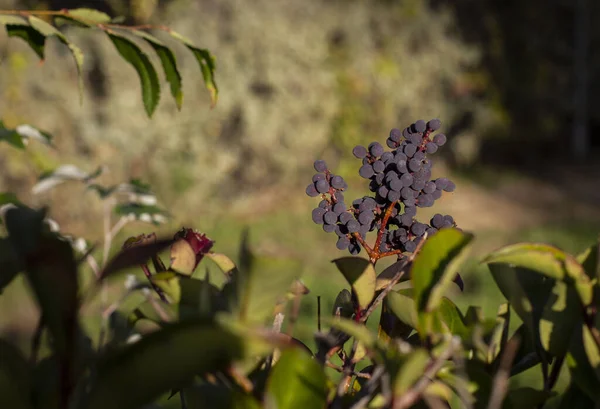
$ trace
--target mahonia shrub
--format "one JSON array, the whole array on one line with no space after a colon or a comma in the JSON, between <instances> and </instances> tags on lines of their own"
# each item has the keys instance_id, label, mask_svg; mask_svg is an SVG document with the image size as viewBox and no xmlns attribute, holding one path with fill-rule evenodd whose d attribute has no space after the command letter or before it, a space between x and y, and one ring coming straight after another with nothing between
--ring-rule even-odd
<instances>
[{"instance_id":1,"label":"mahonia shrub","mask_svg":"<svg viewBox=\"0 0 600 409\"><path fill-rule=\"evenodd\" d=\"M42 175L32 191L39 193L73 181L96 193L103 204L103 245L89 245L85 239L66 235L45 209L30 208L11 193L0 193L0 292L22 274L41 313L28 352L0 337L0 408L31 409L128 409L153 407L164 395L181 408L491 408L592 408L600 404L600 323L597 316L600 293L600 242L574 256L544 243L520 243L501 248L481 259L505 299L494 318L485 317L477 305L461 310L452 299L452 287L464 287L459 275L473 243L473 235L458 228L451 216L436 214L426 223L417 219L417 208L432 206L441 195L455 191L456 185L447 178L431 179L431 156L447 142L438 119L419 120L402 130L392 129L384 147L378 142L353 148L359 175L368 181L372 195L358 198L346 206L347 183L321 160L314 162L316 173L305 193L322 199L309 217L326 232L336 234L337 248L351 253L332 262L348 284L337 293L332 314L317 314L314 350L292 336L303 297L311 296L297 269L278 259L259 257L243 238L238 262L217 251L218 245L205 234L187 226L162 238L153 233L129 237L111 258L111 249L119 231L132 221L161 225L171 215L160 206L150 186L137 179L109 187L96 182L103 168L90 174L68 164ZM27 12L0 14L10 36L20 37L42 56L45 37L56 36L68 46L78 64L79 52L55 27ZM101 13L87 10L51 12L70 23L104 30L123 57L135 67L143 81L150 68L128 41L111 33L117 23ZM9 129L0 123L0 138L21 150L33 139L51 146L52 136L27 125ZM98 334L89 329L83 311L98 311L101 323ZM141 95L150 116L158 100L148 88ZM208 261L220 270L218 277L196 273ZM515 382L515 375L536 373L543 382ZM116 299L109 299L109 281L122 283L122 291ZM153 43L158 54L167 57L166 51L150 36L134 33ZM206 60L202 67L210 89L213 74ZM167 75L177 99L177 79L172 68ZM381 270L378 259L394 256L394 263ZM209 58L201 50L184 42L200 58ZM86 264L95 276L83 281ZM139 268L139 274L123 274ZM358 256L364 248L367 258Z\"/></svg>"}]
</instances>

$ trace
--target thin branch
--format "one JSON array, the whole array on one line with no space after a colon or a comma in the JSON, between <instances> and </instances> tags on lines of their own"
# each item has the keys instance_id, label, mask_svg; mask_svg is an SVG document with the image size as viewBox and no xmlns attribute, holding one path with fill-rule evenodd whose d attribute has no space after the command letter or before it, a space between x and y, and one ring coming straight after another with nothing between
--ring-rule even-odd
<instances>
[{"instance_id":1,"label":"thin branch","mask_svg":"<svg viewBox=\"0 0 600 409\"><path fill-rule=\"evenodd\" d=\"M501 409L505 397L508 391L510 372L512 365L512 363L518 351L520 340L517 338L512 338L505 346L498 370L493 380L491 393L488 405L488 409Z\"/></svg>"},{"instance_id":2,"label":"thin branch","mask_svg":"<svg viewBox=\"0 0 600 409\"><path fill-rule=\"evenodd\" d=\"M370 260L374 264L380 257L381 259L379 248L384 236L385 231L393 210L398 202L394 201L387 208L380 226L374 246L374 251L376 252L376 256L374 260Z\"/></svg>"},{"instance_id":3,"label":"thin branch","mask_svg":"<svg viewBox=\"0 0 600 409\"><path fill-rule=\"evenodd\" d=\"M418 401L437 373L460 346L462 341L457 337L452 337L447 347L442 352L429 366L422 377L415 383L413 387L394 401L393 409L405 409L410 407Z\"/></svg>"}]
</instances>

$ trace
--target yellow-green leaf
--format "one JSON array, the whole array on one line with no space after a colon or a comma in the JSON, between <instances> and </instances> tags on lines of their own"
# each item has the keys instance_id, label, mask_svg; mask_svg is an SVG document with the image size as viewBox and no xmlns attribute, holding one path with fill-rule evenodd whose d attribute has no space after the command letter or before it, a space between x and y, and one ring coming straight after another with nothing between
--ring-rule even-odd
<instances>
[{"instance_id":1,"label":"yellow-green leaf","mask_svg":"<svg viewBox=\"0 0 600 409\"><path fill-rule=\"evenodd\" d=\"M196 47L191 40L174 31L170 31L171 36L180 41L191 51L199 64L202 72L205 85L209 92L211 97L211 105L215 106L218 98L218 88L215 79L215 73L216 65L214 56L208 50Z\"/></svg>"},{"instance_id":2,"label":"yellow-green leaf","mask_svg":"<svg viewBox=\"0 0 600 409\"><path fill-rule=\"evenodd\" d=\"M358 257L346 257L333 260L339 270L344 276L350 285L361 310L367 308L374 297L376 285L376 272L373 264L368 260Z\"/></svg>"},{"instance_id":3,"label":"yellow-green leaf","mask_svg":"<svg viewBox=\"0 0 600 409\"><path fill-rule=\"evenodd\" d=\"M297 348L292 348L284 351L271 373L267 382L266 395L266 400L273 402L278 409L315 408L325 408L327 397L326 377L323 368L312 357L302 350Z\"/></svg>"},{"instance_id":4,"label":"yellow-green leaf","mask_svg":"<svg viewBox=\"0 0 600 409\"><path fill-rule=\"evenodd\" d=\"M460 267L467 257L470 244L473 238L472 234L462 232L456 229L451 228L441 230L427 240L413 262L411 270L411 278L414 290L414 298L419 312L429 312L435 310L439 305L444 294L454 279Z\"/></svg>"}]
</instances>

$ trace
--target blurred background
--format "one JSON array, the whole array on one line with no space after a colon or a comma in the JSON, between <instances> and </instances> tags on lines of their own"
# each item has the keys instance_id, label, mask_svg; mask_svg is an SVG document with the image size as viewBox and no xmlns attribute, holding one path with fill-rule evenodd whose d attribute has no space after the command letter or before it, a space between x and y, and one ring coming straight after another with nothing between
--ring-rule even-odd
<instances>
[{"instance_id":1,"label":"blurred background","mask_svg":"<svg viewBox=\"0 0 600 409\"><path fill-rule=\"evenodd\" d=\"M357 173L359 162L350 154L353 146L377 140L383 143L392 127L403 128L418 119L440 118L450 142L434 155L434 176L449 176L458 184L455 193L445 195L430 211L419 212L424 221L435 212L453 215L459 226L478 235L472 261L465 271L466 293L456 295L459 304L483 303L487 314L495 313L499 298L476 296L483 286L493 286L486 271L477 266L477 257L508 242L532 240L548 242L573 252L584 250L600 233L600 81L600 27L591 23L600 19L600 2L589 0L445 0L305 0L301 2L286 0L122 0L90 1L64 0L0 0L0 9L51 9L89 7L125 17L128 24L166 24L216 55L219 102L213 110L194 58L181 45L170 42L177 55L184 82L184 105L179 113L166 88L152 120L145 117L137 75L102 34L71 28L67 35L85 51L85 91L83 104L79 103L75 66L66 48L51 40L43 63L20 41L0 32L0 116L9 128L26 122L54 134L57 151L32 145L23 153L5 144L0 145L0 191L12 191L27 203L51 205L51 214L68 233L95 241L101 239L101 204L95 195L76 184L61 186L48 194L33 197L30 189L41 173L69 162L91 172L102 164L110 170L99 179L104 184L120 183L134 177L150 183L173 219L162 228L132 223L116 243L131 235L150 232L171 233L183 224L208 233L216 242L215 249L235 257L242 228L250 227L250 243L258 254L301 261L306 284L313 289L302 306L305 317L314 318L316 295L322 295L327 311L343 283L330 260L345 255L334 248L336 240L311 222L310 210L318 203L304 194L315 159L323 159L351 185L347 200L367 192ZM31 325L32 306L20 301L19 307L0 317L0 326L25 329ZM0 309L16 303L18 290L8 289L0 298Z\"/></svg>"}]
</instances>

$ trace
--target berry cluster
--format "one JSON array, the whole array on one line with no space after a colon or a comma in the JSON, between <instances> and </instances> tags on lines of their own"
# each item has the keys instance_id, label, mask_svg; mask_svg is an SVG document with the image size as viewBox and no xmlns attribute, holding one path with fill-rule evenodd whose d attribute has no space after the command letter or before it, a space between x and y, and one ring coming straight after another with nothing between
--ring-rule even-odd
<instances>
[{"instance_id":1,"label":"berry cluster","mask_svg":"<svg viewBox=\"0 0 600 409\"><path fill-rule=\"evenodd\" d=\"M363 246L373 261L385 256L394 255L402 257L402 253L415 251L418 244L426 234L430 236L442 228L456 226L452 216L436 214L427 225L416 220L417 207L431 207L443 192L454 192L456 185L446 178L431 179L432 161L427 157L446 143L446 136L441 133L433 134L440 128L441 120L433 119L428 122L419 120L403 130L392 129L386 143L390 150L386 150L378 141L365 146L357 146L352 150L355 157L363 161L358 175L370 181L369 188L375 194L354 200L348 209L344 203L343 191L348 187L343 178L330 172L322 159L315 162L315 169L318 173L313 176L313 181L305 191L311 197L321 196L322 200L312 213L314 223L322 224L324 231L337 233L337 248L341 250L348 249L351 254L358 254ZM376 230L378 234L375 245L371 248L365 241L367 233Z\"/></svg>"}]
</instances>

